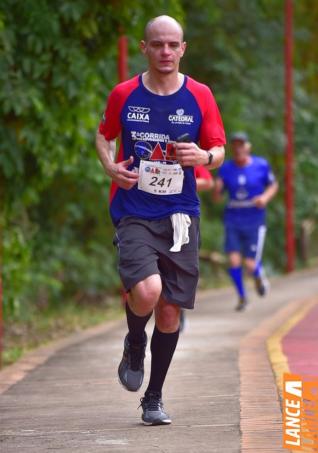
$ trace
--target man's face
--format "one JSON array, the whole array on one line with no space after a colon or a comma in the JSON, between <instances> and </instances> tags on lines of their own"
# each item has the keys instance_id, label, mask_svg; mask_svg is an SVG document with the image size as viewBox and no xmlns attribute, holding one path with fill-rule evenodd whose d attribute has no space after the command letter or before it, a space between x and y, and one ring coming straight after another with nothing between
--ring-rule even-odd
<instances>
[{"instance_id":1,"label":"man's face","mask_svg":"<svg viewBox=\"0 0 318 453\"><path fill-rule=\"evenodd\" d=\"M141 49L145 56L148 58L149 68L163 74L167 74L179 71L179 62L185 51L186 43L182 41L182 33L177 26L169 22L159 21L152 25L148 33L146 41L141 41Z\"/></svg>"},{"instance_id":2,"label":"man's face","mask_svg":"<svg viewBox=\"0 0 318 453\"><path fill-rule=\"evenodd\" d=\"M249 142L240 140L232 140L231 144L233 155L234 160L239 163L241 162L244 163L248 158L250 154L251 150L251 145Z\"/></svg>"}]
</instances>

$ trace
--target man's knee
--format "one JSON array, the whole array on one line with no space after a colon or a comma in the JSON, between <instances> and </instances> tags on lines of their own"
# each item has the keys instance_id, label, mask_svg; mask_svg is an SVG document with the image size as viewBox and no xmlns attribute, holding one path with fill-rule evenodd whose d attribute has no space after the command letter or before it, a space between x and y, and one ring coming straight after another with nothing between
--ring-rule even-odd
<instances>
[{"instance_id":1,"label":"man's knee","mask_svg":"<svg viewBox=\"0 0 318 453\"><path fill-rule=\"evenodd\" d=\"M230 267L237 267L241 266L242 262L242 258L240 253L238 252L231 252L228 254L228 258Z\"/></svg>"},{"instance_id":2,"label":"man's knee","mask_svg":"<svg viewBox=\"0 0 318 453\"><path fill-rule=\"evenodd\" d=\"M162 290L161 279L159 275L155 274L148 277L144 280L136 284L131 290L128 298L129 304L134 313L141 316L145 315L152 311L157 304Z\"/></svg>"},{"instance_id":3,"label":"man's knee","mask_svg":"<svg viewBox=\"0 0 318 453\"><path fill-rule=\"evenodd\" d=\"M161 298L156 308L156 325L158 329L162 332L167 333L171 333L176 331L179 327L180 311L180 307L177 305L168 303Z\"/></svg>"},{"instance_id":4,"label":"man's knee","mask_svg":"<svg viewBox=\"0 0 318 453\"><path fill-rule=\"evenodd\" d=\"M251 258L246 258L245 261L245 265L249 273L253 273L254 272L256 267L256 263L255 259Z\"/></svg>"}]
</instances>

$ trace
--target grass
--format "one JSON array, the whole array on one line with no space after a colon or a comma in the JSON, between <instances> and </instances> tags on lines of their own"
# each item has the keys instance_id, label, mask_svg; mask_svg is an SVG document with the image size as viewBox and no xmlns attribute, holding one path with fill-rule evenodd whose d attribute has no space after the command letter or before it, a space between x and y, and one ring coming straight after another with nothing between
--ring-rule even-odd
<instances>
[{"instance_id":1,"label":"grass","mask_svg":"<svg viewBox=\"0 0 318 453\"><path fill-rule=\"evenodd\" d=\"M91 304L77 303L70 301L58 305L53 307L38 308L33 312L27 314L24 319L5 321L4 330L5 330L4 339L3 366L10 365L20 358L27 352L41 345L68 335L74 332L108 321L120 318L123 314L123 310L118 297L96 304Z\"/></svg>"}]
</instances>

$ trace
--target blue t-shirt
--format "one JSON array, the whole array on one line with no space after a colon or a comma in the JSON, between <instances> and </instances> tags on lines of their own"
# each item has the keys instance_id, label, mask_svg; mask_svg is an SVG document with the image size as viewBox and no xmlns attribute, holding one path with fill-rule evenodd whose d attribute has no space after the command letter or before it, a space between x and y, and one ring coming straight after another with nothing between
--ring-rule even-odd
<instances>
[{"instance_id":1,"label":"blue t-shirt","mask_svg":"<svg viewBox=\"0 0 318 453\"><path fill-rule=\"evenodd\" d=\"M127 160L133 154L134 162L130 168L139 167L140 160L165 161L173 162L173 142L181 135L188 133L192 141L200 143L200 147L207 150L215 146L223 146L225 142L225 136L221 117L212 93L208 87L186 76L180 89L174 94L163 96L152 93L143 84L141 74L127 81L116 86L109 97L102 121L99 127L99 132L104 135L106 140L112 140L120 136L120 144L117 161ZM110 211L113 222L117 224L123 216L133 216L146 219L158 219L167 217L174 213L179 212L194 216L199 216L199 201L196 191L196 185L193 167L184 168L184 180L181 194L159 195L139 190L137 184L129 190L125 190L112 183L110 194Z\"/></svg>"},{"instance_id":2,"label":"blue t-shirt","mask_svg":"<svg viewBox=\"0 0 318 453\"><path fill-rule=\"evenodd\" d=\"M251 162L244 166L238 166L233 160L225 161L218 173L219 178L223 181L224 189L228 195L228 200L224 214L224 220L227 225L235 225L243 227L245 226L260 225L265 223L265 209L253 206L253 198L262 194L267 187L275 181L275 178L268 162L264 158L256 156L251 156Z\"/></svg>"}]
</instances>

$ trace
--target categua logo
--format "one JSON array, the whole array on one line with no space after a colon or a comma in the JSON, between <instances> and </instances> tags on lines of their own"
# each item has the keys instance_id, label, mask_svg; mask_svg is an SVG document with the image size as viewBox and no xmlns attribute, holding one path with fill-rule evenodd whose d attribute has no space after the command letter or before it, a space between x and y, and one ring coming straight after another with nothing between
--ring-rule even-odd
<instances>
[{"instance_id":1,"label":"categua logo","mask_svg":"<svg viewBox=\"0 0 318 453\"><path fill-rule=\"evenodd\" d=\"M173 124L177 124L190 125L193 123L193 115L186 115L184 109L180 108L176 110L176 114L170 114L168 117L169 122Z\"/></svg>"},{"instance_id":2,"label":"categua logo","mask_svg":"<svg viewBox=\"0 0 318 453\"><path fill-rule=\"evenodd\" d=\"M128 106L127 120L130 121L140 122L149 123L149 116L150 108L146 107L138 106Z\"/></svg>"}]
</instances>

